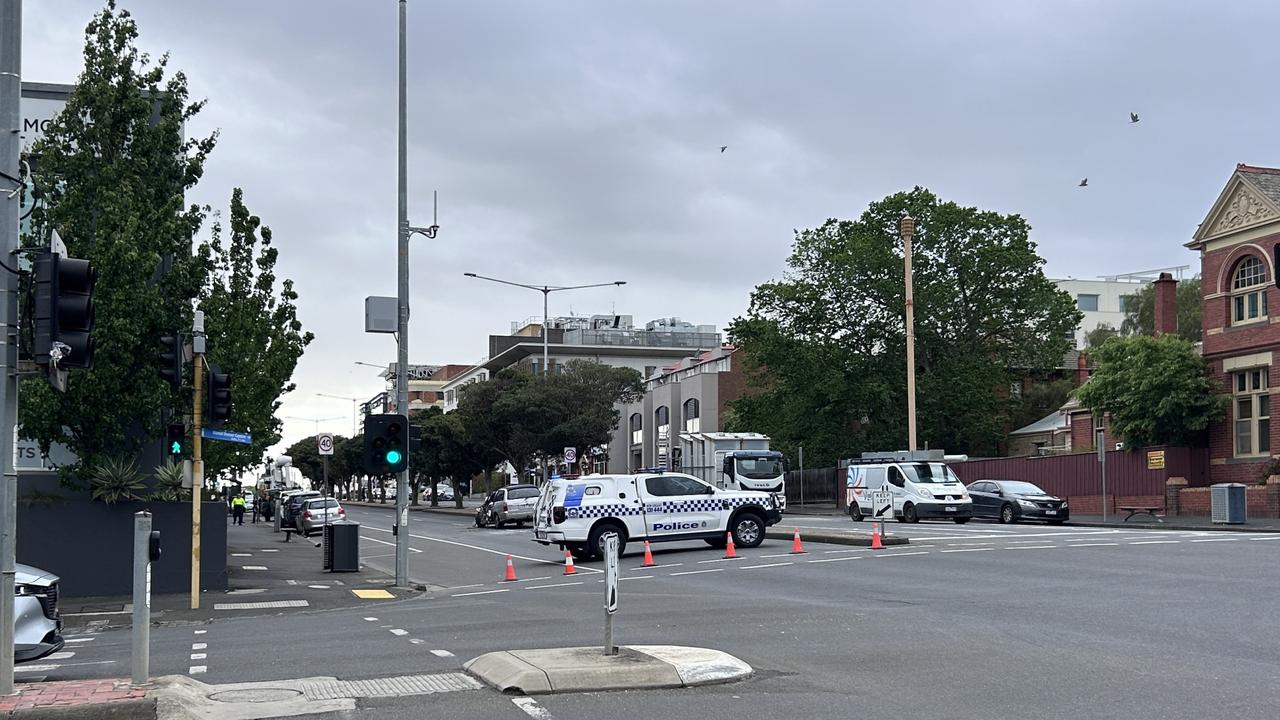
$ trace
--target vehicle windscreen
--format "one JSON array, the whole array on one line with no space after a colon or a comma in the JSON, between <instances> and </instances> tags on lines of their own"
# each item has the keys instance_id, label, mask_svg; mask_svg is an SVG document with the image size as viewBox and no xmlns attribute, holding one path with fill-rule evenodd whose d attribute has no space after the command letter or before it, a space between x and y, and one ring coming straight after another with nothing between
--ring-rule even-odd
<instances>
[{"instance_id":1,"label":"vehicle windscreen","mask_svg":"<svg viewBox=\"0 0 1280 720\"><path fill-rule=\"evenodd\" d=\"M959 478L945 465L938 463L913 463L900 466L910 482L925 484L935 484L960 483Z\"/></svg>"},{"instance_id":2,"label":"vehicle windscreen","mask_svg":"<svg viewBox=\"0 0 1280 720\"><path fill-rule=\"evenodd\" d=\"M745 478L762 480L780 477L783 473L782 460L778 458L736 458L737 474Z\"/></svg>"},{"instance_id":3,"label":"vehicle windscreen","mask_svg":"<svg viewBox=\"0 0 1280 720\"><path fill-rule=\"evenodd\" d=\"M1014 494L1035 495L1047 494L1039 487L1031 483L1020 481L1002 481L999 486L1004 490Z\"/></svg>"}]
</instances>

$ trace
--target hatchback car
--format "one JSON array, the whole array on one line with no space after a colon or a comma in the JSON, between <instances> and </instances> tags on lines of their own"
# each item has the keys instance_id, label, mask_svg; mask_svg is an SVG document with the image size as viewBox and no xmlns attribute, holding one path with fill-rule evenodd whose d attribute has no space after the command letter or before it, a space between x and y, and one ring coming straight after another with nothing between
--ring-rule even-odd
<instances>
[{"instance_id":1,"label":"hatchback car","mask_svg":"<svg viewBox=\"0 0 1280 720\"><path fill-rule=\"evenodd\" d=\"M529 484L516 484L506 486L492 492L477 511L475 521L477 527L493 525L500 529L513 522L517 527L522 527L525 522L532 522L534 515L534 510L541 492L536 486Z\"/></svg>"},{"instance_id":2,"label":"hatchback car","mask_svg":"<svg viewBox=\"0 0 1280 720\"><path fill-rule=\"evenodd\" d=\"M1002 523L1012 523L1021 520L1043 520L1053 524L1061 524L1069 519L1069 509L1067 501L1051 495L1032 483L1021 481L999 480L978 480L968 486L968 491L972 499L974 516L993 518Z\"/></svg>"},{"instance_id":3,"label":"hatchback car","mask_svg":"<svg viewBox=\"0 0 1280 720\"><path fill-rule=\"evenodd\" d=\"M65 643L61 635L62 622L58 607L59 577L50 573L18 562L15 567L15 602L14 606L15 634L14 661L18 663L37 660L60 650Z\"/></svg>"},{"instance_id":4,"label":"hatchback car","mask_svg":"<svg viewBox=\"0 0 1280 720\"><path fill-rule=\"evenodd\" d=\"M300 508L296 516L296 526L299 532L304 535L310 535L321 530L325 524L345 520L345 510L335 498L330 497L326 498L314 498L306 500Z\"/></svg>"}]
</instances>

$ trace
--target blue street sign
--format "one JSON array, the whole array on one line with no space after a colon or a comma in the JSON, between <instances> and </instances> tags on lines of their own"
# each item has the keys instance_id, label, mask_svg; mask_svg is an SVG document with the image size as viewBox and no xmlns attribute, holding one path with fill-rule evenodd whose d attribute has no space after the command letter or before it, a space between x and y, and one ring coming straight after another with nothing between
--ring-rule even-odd
<instances>
[{"instance_id":1,"label":"blue street sign","mask_svg":"<svg viewBox=\"0 0 1280 720\"><path fill-rule=\"evenodd\" d=\"M252 444L252 438L250 434L202 428L202 437L208 439L239 443L244 444Z\"/></svg>"}]
</instances>

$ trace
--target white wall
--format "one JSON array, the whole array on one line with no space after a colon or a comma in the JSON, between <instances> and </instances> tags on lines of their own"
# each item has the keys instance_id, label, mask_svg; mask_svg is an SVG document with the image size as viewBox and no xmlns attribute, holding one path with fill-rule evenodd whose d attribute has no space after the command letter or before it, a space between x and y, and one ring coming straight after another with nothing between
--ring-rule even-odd
<instances>
[{"instance_id":1,"label":"white wall","mask_svg":"<svg viewBox=\"0 0 1280 720\"><path fill-rule=\"evenodd\" d=\"M1095 280L1058 279L1054 281L1060 290L1067 292L1079 304L1079 295L1097 295L1097 311L1084 310L1084 317L1075 334L1076 348L1083 348L1085 343L1085 334L1104 322L1119 330L1126 316L1122 306L1122 297L1136 295L1147 283Z\"/></svg>"}]
</instances>

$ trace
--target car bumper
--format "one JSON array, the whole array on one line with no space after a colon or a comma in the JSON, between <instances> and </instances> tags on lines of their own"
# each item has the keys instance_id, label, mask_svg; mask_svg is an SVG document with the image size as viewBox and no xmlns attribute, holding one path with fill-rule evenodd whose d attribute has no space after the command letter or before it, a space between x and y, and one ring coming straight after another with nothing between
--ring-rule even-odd
<instances>
[{"instance_id":1,"label":"car bumper","mask_svg":"<svg viewBox=\"0 0 1280 720\"><path fill-rule=\"evenodd\" d=\"M60 619L51 619L44 614L44 609L38 600L33 597L17 597L15 601L15 643L14 652L15 662L27 662L39 659L59 650L63 647L64 641L60 634L62 625ZM59 617L55 608L55 618Z\"/></svg>"},{"instance_id":2,"label":"car bumper","mask_svg":"<svg viewBox=\"0 0 1280 720\"><path fill-rule=\"evenodd\" d=\"M566 543L564 532L560 531L551 531L535 530L533 541L543 545L562 545Z\"/></svg>"},{"instance_id":3,"label":"car bumper","mask_svg":"<svg viewBox=\"0 0 1280 720\"><path fill-rule=\"evenodd\" d=\"M1055 511L1051 509L1018 507L1020 511L1019 518L1027 520L1064 521L1069 520L1069 508L1063 508Z\"/></svg>"},{"instance_id":4,"label":"car bumper","mask_svg":"<svg viewBox=\"0 0 1280 720\"><path fill-rule=\"evenodd\" d=\"M971 503L918 503L915 507L917 517L922 519L957 518L971 518L973 515Z\"/></svg>"}]
</instances>

